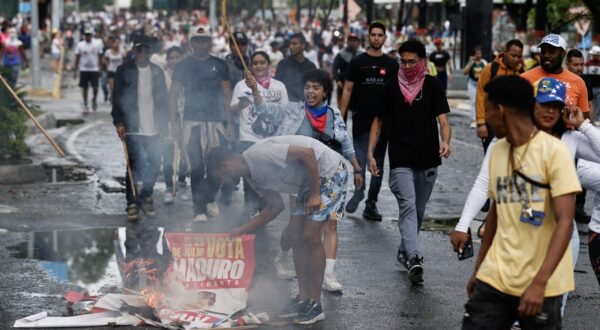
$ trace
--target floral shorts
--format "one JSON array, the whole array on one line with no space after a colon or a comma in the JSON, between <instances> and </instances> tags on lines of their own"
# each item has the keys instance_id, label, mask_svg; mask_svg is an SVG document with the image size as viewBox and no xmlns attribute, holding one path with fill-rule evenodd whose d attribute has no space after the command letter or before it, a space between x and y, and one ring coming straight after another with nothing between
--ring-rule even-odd
<instances>
[{"instance_id":1,"label":"floral shorts","mask_svg":"<svg viewBox=\"0 0 600 330\"><path fill-rule=\"evenodd\" d=\"M307 220L317 221L336 220L341 220L343 216L346 194L348 178L347 166L341 161L336 171L333 176L328 178L324 177L320 177L320 192L321 204L319 210L313 213L306 215L306 203L310 195L310 191L306 191L296 196L295 204L291 212L291 216L296 216L305 215Z\"/></svg>"}]
</instances>

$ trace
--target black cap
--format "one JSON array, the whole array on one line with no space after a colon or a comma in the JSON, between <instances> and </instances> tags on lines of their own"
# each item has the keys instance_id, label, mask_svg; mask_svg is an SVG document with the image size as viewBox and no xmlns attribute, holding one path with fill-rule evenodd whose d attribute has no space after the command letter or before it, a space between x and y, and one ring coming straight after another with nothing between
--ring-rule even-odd
<instances>
[{"instance_id":1,"label":"black cap","mask_svg":"<svg viewBox=\"0 0 600 330\"><path fill-rule=\"evenodd\" d=\"M134 44L133 48L144 47L150 47L150 39L148 36L144 35L138 35L134 40Z\"/></svg>"},{"instance_id":2,"label":"black cap","mask_svg":"<svg viewBox=\"0 0 600 330\"><path fill-rule=\"evenodd\" d=\"M248 39L244 33L239 31L237 32L233 32L233 36L235 40L238 44L248 44Z\"/></svg>"}]
</instances>

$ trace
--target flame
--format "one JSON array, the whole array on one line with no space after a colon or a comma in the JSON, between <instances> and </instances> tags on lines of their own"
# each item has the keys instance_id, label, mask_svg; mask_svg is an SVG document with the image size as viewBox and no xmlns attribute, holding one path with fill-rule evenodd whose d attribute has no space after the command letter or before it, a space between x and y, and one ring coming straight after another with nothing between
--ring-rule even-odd
<instances>
[{"instance_id":1,"label":"flame","mask_svg":"<svg viewBox=\"0 0 600 330\"><path fill-rule=\"evenodd\" d=\"M140 293L144 296L144 300L147 305L152 308L156 308L156 307L159 303L165 296L164 294L158 291L149 288L141 291Z\"/></svg>"}]
</instances>

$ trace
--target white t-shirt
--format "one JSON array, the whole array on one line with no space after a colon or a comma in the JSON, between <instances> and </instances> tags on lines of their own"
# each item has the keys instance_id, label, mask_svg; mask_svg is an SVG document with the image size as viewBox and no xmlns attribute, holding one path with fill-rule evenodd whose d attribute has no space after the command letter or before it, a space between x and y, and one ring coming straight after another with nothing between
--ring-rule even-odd
<instances>
[{"instance_id":1,"label":"white t-shirt","mask_svg":"<svg viewBox=\"0 0 600 330\"><path fill-rule=\"evenodd\" d=\"M56 37L52 39L51 48L51 54L56 55L60 55L61 51L61 40L57 37Z\"/></svg>"},{"instance_id":2,"label":"white t-shirt","mask_svg":"<svg viewBox=\"0 0 600 330\"><path fill-rule=\"evenodd\" d=\"M268 191L272 191L291 194L299 194L309 189L308 182L308 175L306 170L298 161L287 162L288 147L293 146L312 148L316 158L320 177L329 178L333 176L343 158L340 154L315 139L303 136L295 135L291 136L278 136L260 140L244 152L242 156L248 165L250 172L248 182L261 197Z\"/></svg>"},{"instance_id":3,"label":"white t-shirt","mask_svg":"<svg viewBox=\"0 0 600 330\"><path fill-rule=\"evenodd\" d=\"M139 134L151 136L157 134L154 119L154 109L152 89L152 73L149 65L143 68L138 66L138 97L139 121Z\"/></svg>"},{"instance_id":4,"label":"white t-shirt","mask_svg":"<svg viewBox=\"0 0 600 330\"><path fill-rule=\"evenodd\" d=\"M107 49L105 53L104 52L104 57L106 60L108 64L107 69L108 72L116 72L118 66L120 66L123 62L124 56L125 54L121 51L119 50L115 55L111 49Z\"/></svg>"},{"instance_id":5,"label":"white t-shirt","mask_svg":"<svg viewBox=\"0 0 600 330\"><path fill-rule=\"evenodd\" d=\"M257 117L255 111L255 107L253 104L240 111L239 118L240 141L255 142L259 140L273 135L276 131L276 127L268 122L260 121L257 122ZM271 78L269 89L265 89L262 85L258 84L259 92L265 102L284 104L288 103L288 97L285 85L280 81ZM243 80L236 84L232 96L231 106L235 105L240 102L239 97L245 96L251 101L253 101L252 91Z\"/></svg>"},{"instance_id":6,"label":"white t-shirt","mask_svg":"<svg viewBox=\"0 0 600 330\"><path fill-rule=\"evenodd\" d=\"M84 39L77 44L75 51L75 55L80 55L79 66L79 71L90 72L97 72L100 70L99 65L99 57L102 53L102 47L93 42L87 43Z\"/></svg>"}]
</instances>

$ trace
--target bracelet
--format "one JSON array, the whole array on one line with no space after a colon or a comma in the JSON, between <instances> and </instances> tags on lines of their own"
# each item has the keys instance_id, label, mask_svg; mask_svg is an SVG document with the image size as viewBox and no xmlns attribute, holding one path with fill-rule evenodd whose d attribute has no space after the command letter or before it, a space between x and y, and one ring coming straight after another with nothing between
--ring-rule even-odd
<instances>
[{"instance_id":1,"label":"bracelet","mask_svg":"<svg viewBox=\"0 0 600 330\"><path fill-rule=\"evenodd\" d=\"M362 174L362 169L357 169L359 170L354 170L354 174Z\"/></svg>"},{"instance_id":2,"label":"bracelet","mask_svg":"<svg viewBox=\"0 0 600 330\"><path fill-rule=\"evenodd\" d=\"M484 123L479 123L478 122L477 127L486 126L486 124Z\"/></svg>"}]
</instances>

